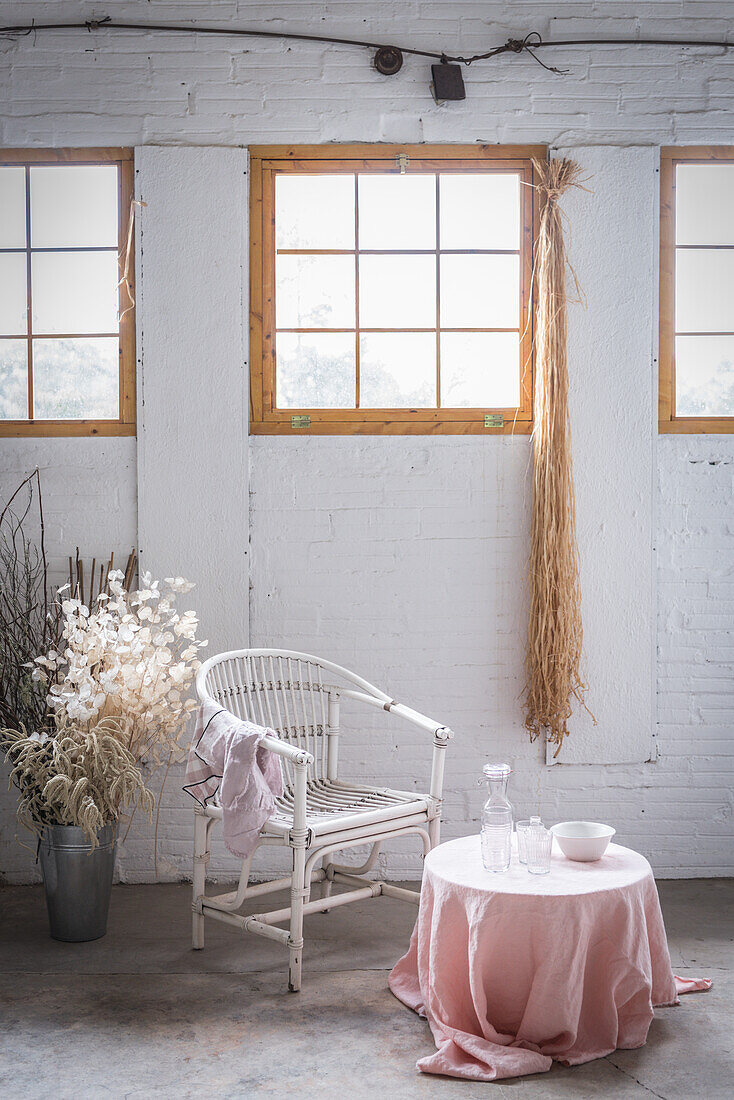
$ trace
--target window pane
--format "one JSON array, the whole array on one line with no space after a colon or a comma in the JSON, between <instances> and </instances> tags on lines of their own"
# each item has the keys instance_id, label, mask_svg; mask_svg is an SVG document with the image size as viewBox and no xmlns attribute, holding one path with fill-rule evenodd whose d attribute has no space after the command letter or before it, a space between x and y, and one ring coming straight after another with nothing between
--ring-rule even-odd
<instances>
[{"instance_id":1,"label":"window pane","mask_svg":"<svg viewBox=\"0 0 734 1100\"><path fill-rule=\"evenodd\" d=\"M516 408L520 402L519 333L441 333L441 404L447 408Z\"/></svg>"},{"instance_id":2,"label":"window pane","mask_svg":"<svg viewBox=\"0 0 734 1100\"><path fill-rule=\"evenodd\" d=\"M278 333L276 340L277 370L277 385L276 406L283 409L294 408L355 408L356 398L355 338L353 334L335 333L311 334Z\"/></svg>"},{"instance_id":3,"label":"window pane","mask_svg":"<svg viewBox=\"0 0 734 1100\"><path fill-rule=\"evenodd\" d=\"M680 416L734 416L734 337L704 336L683 336L676 339L676 414Z\"/></svg>"},{"instance_id":4,"label":"window pane","mask_svg":"<svg viewBox=\"0 0 734 1100\"><path fill-rule=\"evenodd\" d=\"M359 179L359 249L434 249L436 244L435 175L402 175L360 174Z\"/></svg>"},{"instance_id":5,"label":"window pane","mask_svg":"<svg viewBox=\"0 0 734 1100\"><path fill-rule=\"evenodd\" d=\"M436 327L436 265L435 256L399 256L360 256L360 326L364 328L415 328Z\"/></svg>"},{"instance_id":6,"label":"window pane","mask_svg":"<svg viewBox=\"0 0 734 1100\"><path fill-rule=\"evenodd\" d=\"M4 340L0 341L0 420L17 419L27 419L28 414L27 397L27 342L23 340Z\"/></svg>"},{"instance_id":7,"label":"window pane","mask_svg":"<svg viewBox=\"0 0 734 1100\"><path fill-rule=\"evenodd\" d=\"M33 341L34 409L36 419L119 419L119 342L117 338L75 339L42 339Z\"/></svg>"},{"instance_id":8,"label":"window pane","mask_svg":"<svg viewBox=\"0 0 734 1100\"><path fill-rule=\"evenodd\" d=\"M442 249L519 249L520 233L519 195L520 178L517 174L441 174L440 179L440 241Z\"/></svg>"},{"instance_id":9,"label":"window pane","mask_svg":"<svg viewBox=\"0 0 734 1100\"><path fill-rule=\"evenodd\" d=\"M290 175L275 175L276 247L283 248L353 249L355 245L354 175Z\"/></svg>"},{"instance_id":10,"label":"window pane","mask_svg":"<svg viewBox=\"0 0 734 1100\"><path fill-rule=\"evenodd\" d=\"M278 328L353 328L355 321L355 259L351 256L308 256L278 255L276 263L276 323Z\"/></svg>"},{"instance_id":11,"label":"window pane","mask_svg":"<svg viewBox=\"0 0 734 1100\"><path fill-rule=\"evenodd\" d=\"M39 253L32 256L32 280L33 330L39 333L112 333L118 329L117 311L118 299L118 265L116 252L83 252L79 253Z\"/></svg>"},{"instance_id":12,"label":"window pane","mask_svg":"<svg viewBox=\"0 0 734 1100\"><path fill-rule=\"evenodd\" d=\"M373 333L360 336L360 406L364 408L423 408L436 406L436 339L434 333Z\"/></svg>"},{"instance_id":13,"label":"window pane","mask_svg":"<svg viewBox=\"0 0 734 1100\"><path fill-rule=\"evenodd\" d=\"M676 251L676 332L734 332L734 250L686 250Z\"/></svg>"},{"instance_id":14,"label":"window pane","mask_svg":"<svg viewBox=\"0 0 734 1100\"><path fill-rule=\"evenodd\" d=\"M0 253L0 334L13 335L27 333L27 261L25 253Z\"/></svg>"},{"instance_id":15,"label":"window pane","mask_svg":"<svg viewBox=\"0 0 734 1100\"><path fill-rule=\"evenodd\" d=\"M734 244L734 164L715 164L697 165L677 165L675 202L676 214L676 239L678 244Z\"/></svg>"},{"instance_id":16,"label":"window pane","mask_svg":"<svg viewBox=\"0 0 734 1100\"><path fill-rule=\"evenodd\" d=\"M31 244L35 248L97 246L118 246L118 174L116 166L67 166L33 166L30 170L31 224Z\"/></svg>"},{"instance_id":17,"label":"window pane","mask_svg":"<svg viewBox=\"0 0 734 1100\"><path fill-rule=\"evenodd\" d=\"M519 258L515 256L451 256L441 256L441 323L443 327L508 328L519 328Z\"/></svg>"},{"instance_id":18,"label":"window pane","mask_svg":"<svg viewBox=\"0 0 734 1100\"><path fill-rule=\"evenodd\" d=\"M0 248L23 248L26 244L25 176L25 168L16 166L0 167Z\"/></svg>"}]
</instances>

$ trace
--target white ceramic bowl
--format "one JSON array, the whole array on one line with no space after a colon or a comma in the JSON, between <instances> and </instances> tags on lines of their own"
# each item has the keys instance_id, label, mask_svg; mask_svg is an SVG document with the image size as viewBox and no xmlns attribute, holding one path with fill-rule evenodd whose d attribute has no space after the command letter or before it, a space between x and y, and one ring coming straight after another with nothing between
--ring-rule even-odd
<instances>
[{"instance_id":1,"label":"white ceramic bowl","mask_svg":"<svg viewBox=\"0 0 734 1100\"><path fill-rule=\"evenodd\" d=\"M550 830L556 839L564 855L570 860L585 862L596 861L602 857L611 839L615 834L616 830L610 826L603 824L585 821L569 821L553 825Z\"/></svg>"}]
</instances>

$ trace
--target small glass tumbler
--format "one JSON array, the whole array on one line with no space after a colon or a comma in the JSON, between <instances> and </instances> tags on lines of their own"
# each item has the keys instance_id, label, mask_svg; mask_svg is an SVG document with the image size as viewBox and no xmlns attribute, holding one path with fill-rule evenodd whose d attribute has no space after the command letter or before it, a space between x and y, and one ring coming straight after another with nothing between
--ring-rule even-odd
<instances>
[{"instance_id":1,"label":"small glass tumbler","mask_svg":"<svg viewBox=\"0 0 734 1100\"><path fill-rule=\"evenodd\" d=\"M538 818L529 827L526 834L527 871L533 874L545 874L550 872L552 841L552 834L542 824Z\"/></svg>"},{"instance_id":2,"label":"small glass tumbler","mask_svg":"<svg viewBox=\"0 0 734 1100\"><path fill-rule=\"evenodd\" d=\"M516 822L517 843L518 859L520 864L527 865L527 832L531 823L528 819L522 820Z\"/></svg>"}]
</instances>

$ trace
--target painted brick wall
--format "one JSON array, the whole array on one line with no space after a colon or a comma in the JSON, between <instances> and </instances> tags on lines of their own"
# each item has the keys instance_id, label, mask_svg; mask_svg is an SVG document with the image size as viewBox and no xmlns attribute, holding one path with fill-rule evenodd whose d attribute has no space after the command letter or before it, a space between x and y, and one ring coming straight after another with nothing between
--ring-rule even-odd
<instances>
[{"instance_id":1,"label":"painted brick wall","mask_svg":"<svg viewBox=\"0 0 734 1100\"><path fill-rule=\"evenodd\" d=\"M690 848L689 873L696 874L706 862L703 852L722 868L731 867L734 814L732 751L734 720L734 528L732 508L734 454L731 437L667 437L659 441L658 582L658 713L661 759L657 766L667 778L646 812L667 817L669 859L672 865L676 853Z\"/></svg>"},{"instance_id":2,"label":"painted brick wall","mask_svg":"<svg viewBox=\"0 0 734 1100\"><path fill-rule=\"evenodd\" d=\"M523 581L529 522L525 490L529 447L527 440L279 439L259 437L251 441L252 644L274 642L321 653L360 672L395 696L451 726L458 734L447 755L445 837L475 829L482 799L475 783L485 758L507 759L513 764L512 795L517 813L526 816L538 806L548 821L578 816L614 822L622 841L646 853L659 874L672 877L731 873L732 785L734 540L730 505L734 449L728 439L662 439L659 451L659 719L656 763L628 765L546 767L537 746L528 746L521 728L522 648L525 608ZM384 716L345 709L341 756L350 775L411 785L429 766L428 738ZM418 867L412 852L390 852L390 867L408 875Z\"/></svg>"},{"instance_id":3,"label":"painted brick wall","mask_svg":"<svg viewBox=\"0 0 734 1100\"><path fill-rule=\"evenodd\" d=\"M547 818L583 815L613 819L623 840L644 850L662 875L732 874L732 823L734 614L731 497L733 438L658 440L658 761L644 765L545 767L539 752L518 739L523 627L522 560L527 534L527 440L332 439L251 441L252 643L285 641L322 651L388 686L391 691L453 724L462 736L447 770L447 836L474 829L481 800L473 780L487 754L513 758L516 809L526 814L538 800ZM4 146L192 144L233 145L273 141L534 141L563 146L734 143L734 57L721 50L585 48L543 54L544 60L571 70L561 79L526 57L504 57L469 69L466 103L437 107L428 96L428 62L408 57L399 78L381 79L364 56L334 47L188 37L62 33L0 43L0 143ZM535 29L545 37L609 35L734 37L734 12L729 1L576 3L398 2L243 2L112 3L22 2L0 4L3 24L100 16L170 20L217 18L216 23L377 38L471 53ZM77 441L58 443L2 441L2 466L11 477L40 462L47 471L58 521L54 549L60 555L71 537L126 545L135 534L135 455L133 442ZM418 755L428 764L428 749L414 733L370 716L343 755L352 773L412 780ZM160 814L162 873L175 877L189 869L190 812L173 779ZM13 882L34 875L29 855L15 844L11 795L0 796L0 873ZM136 822L122 852L121 873L127 879L151 878L150 829ZM416 858L395 849L389 867L398 874L417 871ZM214 869L222 877L234 866L217 847ZM593 218L574 227L574 235L595 233Z\"/></svg>"}]
</instances>

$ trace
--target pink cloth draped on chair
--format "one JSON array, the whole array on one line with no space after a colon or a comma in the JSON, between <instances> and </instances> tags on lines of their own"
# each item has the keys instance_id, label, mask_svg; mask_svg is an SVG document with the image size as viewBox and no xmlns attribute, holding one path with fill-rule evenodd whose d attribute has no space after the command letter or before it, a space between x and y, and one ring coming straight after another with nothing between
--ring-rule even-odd
<instances>
[{"instance_id":1,"label":"pink cloth draped on chair","mask_svg":"<svg viewBox=\"0 0 734 1100\"><path fill-rule=\"evenodd\" d=\"M263 737L277 738L277 733L271 729L240 720L212 700L208 700L199 708L195 731L188 757L184 788L202 807L212 802L217 795L223 812L223 834L226 847L233 854L246 859L257 845L261 828L272 814L276 800L284 793L280 758L261 744Z\"/></svg>"},{"instance_id":2,"label":"pink cloth draped on chair","mask_svg":"<svg viewBox=\"0 0 734 1100\"><path fill-rule=\"evenodd\" d=\"M643 1046L656 1006L677 1004L679 992L708 988L711 982L674 979L656 887L649 864L640 854L613 844L597 863L573 863L554 850L550 875L533 876L514 859L508 873L496 875L483 870L478 837L468 837L439 846L426 859L419 914L407 954L396 964L389 978L390 989L401 1001L428 1020L438 1051L416 1063L420 1071L487 1081L547 1071L554 1060L573 1065L601 1057L617 1049Z\"/></svg>"}]
</instances>

